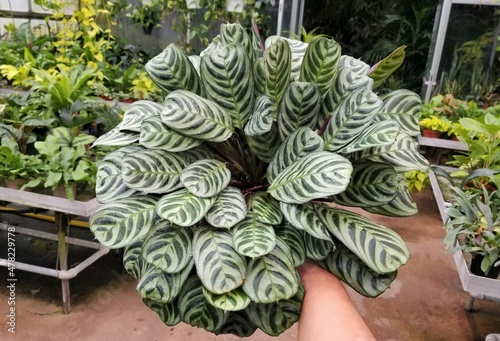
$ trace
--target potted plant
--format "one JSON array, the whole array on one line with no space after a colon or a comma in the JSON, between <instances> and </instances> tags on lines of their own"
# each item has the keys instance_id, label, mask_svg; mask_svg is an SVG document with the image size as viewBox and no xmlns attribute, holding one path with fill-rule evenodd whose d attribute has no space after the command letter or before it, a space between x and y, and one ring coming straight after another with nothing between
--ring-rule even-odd
<instances>
[{"instance_id":1,"label":"potted plant","mask_svg":"<svg viewBox=\"0 0 500 341\"><path fill-rule=\"evenodd\" d=\"M408 249L399 235L361 215L327 204L333 202L348 206L358 206L370 212L393 216L415 215L416 207L408 191L403 173L416 169L424 172L429 168L409 132L418 131L418 125L409 116L417 116L421 105L420 97L411 91L399 90L380 97L371 90L395 70L403 59L390 57L373 69L359 60L341 54L340 46L332 39L318 38L309 44L277 37L269 38L263 52L254 31L250 35L238 24L221 25L221 33L199 58L189 58L174 43L146 64L146 70L152 79L166 94L165 102L137 101L127 109L120 124L93 144L121 146L104 158L98 169L96 188L97 199L103 204L90 218L90 227L98 241L111 248L124 248L124 266L138 281L137 290L147 305L159 314L168 326L182 321L212 332L250 336L258 327L270 335L278 335L298 320L304 291L296 270L307 258L326 268L364 296L376 297L389 287L399 267L408 261Z\"/></svg>"},{"instance_id":2,"label":"potted plant","mask_svg":"<svg viewBox=\"0 0 500 341\"><path fill-rule=\"evenodd\" d=\"M162 27L163 17L163 9L161 3L157 0L152 0L148 2L150 3L145 3L141 0L138 6L133 7L132 13L127 13L127 17L131 18L131 19L135 24L143 29L144 34L149 35L152 33L153 28L158 27Z\"/></svg>"},{"instance_id":3,"label":"potted plant","mask_svg":"<svg viewBox=\"0 0 500 341\"><path fill-rule=\"evenodd\" d=\"M424 118L420 120L420 126L422 129L422 136L426 137L435 138L440 138L442 134L447 132L450 128L450 124L445 121L445 120L434 115L429 116L431 117Z\"/></svg>"}]
</instances>

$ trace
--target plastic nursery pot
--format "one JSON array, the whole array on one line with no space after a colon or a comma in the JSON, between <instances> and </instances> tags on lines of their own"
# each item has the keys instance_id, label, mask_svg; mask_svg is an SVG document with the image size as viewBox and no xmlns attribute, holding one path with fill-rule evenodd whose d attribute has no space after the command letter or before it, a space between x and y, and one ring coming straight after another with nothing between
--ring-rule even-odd
<instances>
[{"instance_id":1,"label":"plastic nursery pot","mask_svg":"<svg viewBox=\"0 0 500 341\"><path fill-rule=\"evenodd\" d=\"M422 129L422 135L423 137L436 138L440 138L441 134L441 132L434 130L426 129Z\"/></svg>"},{"instance_id":2,"label":"plastic nursery pot","mask_svg":"<svg viewBox=\"0 0 500 341\"><path fill-rule=\"evenodd\" d=\"M483 255L476 255L472 258L471 262L471 266L470 270L472 274L479 276L496 279L499 275L500 273L500 266L494 267L492 267L486 275L481 269L481 263L484 257Z\"/></svg>"}]
</instances>

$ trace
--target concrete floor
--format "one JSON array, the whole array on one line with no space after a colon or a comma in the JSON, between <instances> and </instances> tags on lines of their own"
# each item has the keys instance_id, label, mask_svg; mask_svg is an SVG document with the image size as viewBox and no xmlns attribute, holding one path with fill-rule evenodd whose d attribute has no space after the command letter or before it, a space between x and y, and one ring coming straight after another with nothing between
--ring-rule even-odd
<instances>
[{"instance_id":1,"label":"concrete floor","mask_svg":"<svg viewBox=\"0 0 500 341\"><path fill-rule=\"evenodd\" d=\"M442 244L444 232L431 191L427 190L415 196L421 213L411 218L401 219L375 216L378 222L394 229L401 235L410 248L411 256L409 263L401 269L397 278L390 289L379 298L369 300L351 291L352 298L378 340L438 341L483 340L489 333L500 333L500 304L492 302L475 300L475 312L467 312L464 308L468 296L462 289L452 255L446 254ZM181 323L174 327L166 327L153 312L143 304L135 289L135 281L123 272L120 258L112 253L100 260L71 281L72 312L67 316L62 313L60 298L60 282L53 278L17 271L18 278L16 296L17 317L16 334L7 333L7 268L0 268L0 341L14 340L53 341L65 340L78 341L99 341L130 340L153 341L202 340L227 341L240 339L233 336L217 336ZM17 242L18 257L36 259L40 262L51 264L55 262L54 243L19 236ZM275 339L258 331L247 340L253 341L276 340L296 340L297 324ZM71 249L70 264L78 262L79 257L86 255L82 250ZM1 252L4 258L6 241L5 232L0 232ZM76 229L79 234L87 234L86 230ZM4 214L0 220L6 219Z\"/></svg>"}]
</instances>

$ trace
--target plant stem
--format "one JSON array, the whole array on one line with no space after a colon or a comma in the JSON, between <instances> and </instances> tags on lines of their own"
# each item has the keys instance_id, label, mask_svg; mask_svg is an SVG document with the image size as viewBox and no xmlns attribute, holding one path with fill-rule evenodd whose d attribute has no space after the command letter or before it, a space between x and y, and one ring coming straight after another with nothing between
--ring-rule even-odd
<instances>
[{"instance_id":1,"label":"plant stem","mask_svg":"<svg viewBox=\"0 0 500 341\"><path fill-rule=\"evenodd\" d=\"M324 122L321 128L318 133L319 136L322 137L330 120L331 120L331 115L327 117Z\"/></svg>"}]
</instances>

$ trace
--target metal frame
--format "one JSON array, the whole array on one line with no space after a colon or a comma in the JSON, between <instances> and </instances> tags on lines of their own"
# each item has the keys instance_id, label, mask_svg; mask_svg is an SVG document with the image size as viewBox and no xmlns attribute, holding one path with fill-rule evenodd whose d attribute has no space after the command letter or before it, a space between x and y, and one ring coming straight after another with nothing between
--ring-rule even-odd
<instances>
[{"instance_id":1,"label":"metal frame","mask_svg":"<svg viewBox=\"0 0 500 341\"><path fill-rule=\"evenodd\" d=\"M435 46L432 57L431 67L427 78L424 78L424 85L425 89L424 100L429 101L435 86L437 85L437 78L446 35L452 5L456 4L475 5L487 5L496 6L500 5L500 2L495 0L443 0L437 35L435 42Z\"/></svg>"},{"instance_id":2,"label":"metal frame","mask_svg":"<svg viewBox=\"0 0 500 341\"><path fill-rule=\"evenodd\" d=\"M39 231L29 228L15 226L16 233L33 236L40 238L58 241L58 251L59 269L55 269L14 261L15 268L21 270L59 278L61 282L63 309L66 314L71 311L70 293L69 280L75 277L83 270L108 253L109 249L104 247L98 243L66 236L70 225L70 215L89 217L99 206L95 198L87 202L77 201L72 201L67 199L1 187L0 190L0 200L2 201L50 210L54 212L57 234ZM79 245L88 248L96 249L97 251L76 266L69 269L67 260L68 252L67 244ZM7 259L0 258L0 266L8 267L9 263ZM12 225L4 224L0 224L0 230L5 230Z\"/></svg>"},{"instance_id":3,"label":"metal frame","mask_svg":"<svg viewBox=\"0 0 500 341\"><path fill-rule=\"evenodd\" d=\"M292 0L292 4L290 20L289 32L299 35L301 30L303 19L304 8L305 4L305 0ZM276 35L281 36L283 32L282 33L283 21L284 23L285 0L280 0L278 9L277 30Z\"/></svg>"}]
</instances>

